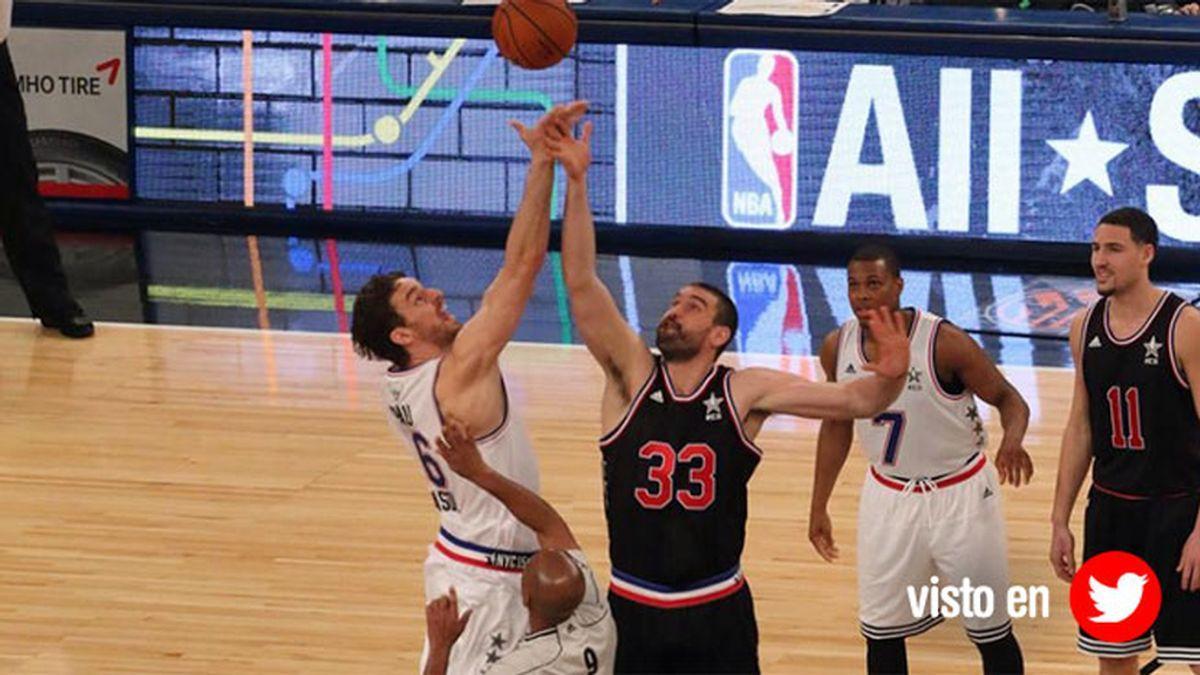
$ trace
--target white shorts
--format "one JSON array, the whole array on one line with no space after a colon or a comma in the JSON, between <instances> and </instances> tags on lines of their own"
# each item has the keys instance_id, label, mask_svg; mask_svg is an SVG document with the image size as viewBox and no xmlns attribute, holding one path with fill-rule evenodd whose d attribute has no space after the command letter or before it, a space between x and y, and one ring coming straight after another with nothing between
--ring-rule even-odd
<instances>
[{"instance_id":1,"label":"white shorts","mask_svg":"<svg viewBox=\"0 0 1200 675\"><path fill-rule=\"evenodd\" d=\"M982 453L958 471L935 479L906 481L887 476L870 467L868 471L860 498L858 525L858 573L861 633L868 638L880 640L910 637L925 632L944 619L931 611L932 603L927 601L921 614L915 613L908 592L910 585L918 594L936 575L938 588L961 587L964 578L969 578L972 587L988 586L995 596L991 616L969 618L961 614L967 634L974 643L986 643L1005 638L1012 630L1007 610L1008 574L1005 530L997 474Z\"/></svg>"},{"instance_id":2,"label":"white shorts","mask_svg":"<svg viewBox=\"0 0 1200 675\"><path fill-rule=\"evenodd\" d=\"M528 629L528 615L521 598L521 573L484 569L452 560L432 546L424 564L425 604L446 594L452 586L457 594L460 614L471 608L473 612L464 631L451 650L447 673L467 675L480 673L514 647ZM429 645L426 637L418 672L423 672L428 655Z\"/></svg>"}]
</instances>

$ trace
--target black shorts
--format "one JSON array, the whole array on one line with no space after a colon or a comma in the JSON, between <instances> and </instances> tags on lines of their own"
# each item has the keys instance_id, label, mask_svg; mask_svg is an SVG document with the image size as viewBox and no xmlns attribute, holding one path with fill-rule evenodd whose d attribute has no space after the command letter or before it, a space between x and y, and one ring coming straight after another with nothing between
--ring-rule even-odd
<instances>
[{"instance_id":1,"label":"black shorts","mask_svg":"<svg viewBox=\"0 0 1200 675\"><path fill-rule=\"evenodd\" d=\"M750 589L747 585L733 595L707 604L677 609L660 609L637 603L609 592L609 601L618 631L615 673L759 673L757 649L758 634Z\"/></svg>"},{"instance_id":2,"label":"black shorts","mask_svg":"<svg viewBox=\"0 0 1200 675\"><path fill-rule=\"evenodd\" d=\"M1111 495L1093 488L1090 493L1085 518L1084 561L1106 551L1124 551L1141 557L1154 570L1162 589L1162 606L1158 619L1150 631L1127 643L1106 643L1080 630L1078 645L1081 651L1100 657L1120 658L1134 655L1150 649L1152 635L1161 662L1200 664L1200 592L1186 592L1181 589L1181 574L1176 570L1184 544L1195 526L1200 495L1158 499L1132 500Z\"/></svg>"}]
</instances>

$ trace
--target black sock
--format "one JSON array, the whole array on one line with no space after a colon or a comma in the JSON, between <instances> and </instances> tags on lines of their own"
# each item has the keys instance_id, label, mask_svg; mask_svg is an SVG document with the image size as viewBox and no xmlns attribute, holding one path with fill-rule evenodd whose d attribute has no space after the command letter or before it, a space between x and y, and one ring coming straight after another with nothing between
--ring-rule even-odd
<instances>
[{"instance_id":1,"label":"black sock","mask_svg":"<svg viewBox=\"0 0 1200 675\"><path fill-rule=\"evenodd\" d=\"M905 638L879 640L867 638L867 670L870 675L908 675L907 656Z\"/></svg>"},{"instance_id":2,"label":"black sock","mask_svg":"<svg viewBox=\"0 0 1200 675\"><path fill-rule=\"evenodd\" d=\"M1009 632L1003 639L976 645L982 657L983 663L983 670L986 675L1022 675L1024 671L1023 656L1019 645L1013 633Z\"/></svg>"}]
</instances>

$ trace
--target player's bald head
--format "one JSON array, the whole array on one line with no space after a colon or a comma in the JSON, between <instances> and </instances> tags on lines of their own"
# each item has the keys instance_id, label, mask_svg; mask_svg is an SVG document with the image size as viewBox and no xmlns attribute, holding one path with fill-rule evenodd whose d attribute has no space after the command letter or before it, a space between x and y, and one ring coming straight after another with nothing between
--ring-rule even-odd
<instances>
[{"instance_id":1,"label":"player's bald head","mask_svg":"<svg viewBox=\"0 0 1200 675\"><path fill-rule=\"evenodd\" d=\"M549 626L556 625L568 619L582 601L585 590L585 581L579 568L566 552L552 549L543 549L531 558L524 569L522 577L522 595L531 615L536 615Z\"/></svg>"}]
</instances>

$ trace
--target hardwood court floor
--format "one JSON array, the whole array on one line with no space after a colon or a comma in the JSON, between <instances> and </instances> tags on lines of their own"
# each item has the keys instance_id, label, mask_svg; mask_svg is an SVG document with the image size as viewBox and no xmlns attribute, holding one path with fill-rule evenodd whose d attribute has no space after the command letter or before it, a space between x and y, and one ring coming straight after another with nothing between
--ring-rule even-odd
<instances>
[{"instance_id":1,"label":"hardwood court floor","mask_svg":"<svg viewBox=\"0 0 1200 675\"><path fill-rule=\"evenodd\" d=\"M0 324L0 673L413 673L423 636L422 562L436 522L421 472L384 423L378 400L379 365L356 360L345 336L102 325L95 340L66 341L25 320ZM766 456L753 482L745 567L756 598L764 671L771 673L862 673L862 641L856 630L855 509L865 463L854 453L831 504L843 560L832 566L821 561L806 542L806 525L817 424L777 419L760 436ZM600 373L582 348L514 345L504 354L504 365L539 452L544 495L563 512L604 577L608 577L597 446ZM1032 487L1005 491L1013 582L1052 587L1051 618L1017 623L1031 673L1094 672L1094 662L1074 652L1066 587L1053 579L1046 560L1049 510L1060 429L1069 399L1069 371L1010 369L1021 387L1037 395L1038 411L1027 440L1039 470ZM913 673L978 673L977 653L954 622L910 643ZM757 361L813 375L811 359L778 357Z\"/></svg>"}]
</instances>

